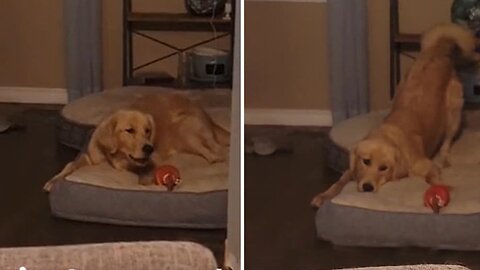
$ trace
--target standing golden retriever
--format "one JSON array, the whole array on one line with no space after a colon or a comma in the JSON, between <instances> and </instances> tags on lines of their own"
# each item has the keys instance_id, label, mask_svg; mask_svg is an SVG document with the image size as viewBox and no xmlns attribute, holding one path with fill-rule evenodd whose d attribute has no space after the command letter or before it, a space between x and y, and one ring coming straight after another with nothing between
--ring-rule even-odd
<instances>
[{"instance_id":1,"label":"standing golden retriever","mask_svg":"<svg viewBox=\"0 0 480 270\"><path fill-rule=\"evenodd\" d=\"M463 90L462 85L457 76L455 68L459 63L471 63L479 59L475 52L475 37L471 32L458 25L447 24L437 26L424 34L422 38L420 55L398 87L391 111L380 126L371 132L351 151L349 169L342 175L340 179L327 190L314 197L311 204L318 208L323 202L336 196L349 181L356 180L359 192L374 192L387 182L414 175L422 177L430 184L436 184L441 183L440 169L431 161L438 149L441 165L449 166L448 156L452 141L460 126L463 103Z\"/></svg>"},{"instance_id":2,"label":"standing golden retriever","mask_svg":"<svg viewBox=\"0 0 480 270\"><path fill-rule=\"evenodd\" d=\"M63 179L77 169L84 166L97 164L107 161L116 169L130 171L140 175L140 184L149 184L153 182L152 169L177 152L189 153L198 155L211 163L225 160L229 143L229 133L213 121L205 111L186 97L176 94L152 94L139 99L128 109L120 110L105 118L97 127L93 133L85 153L80 154L77 159L67 164L62 171L45 184L44 190L50 191L55 181Z\"/></svg>"}]
</instances>

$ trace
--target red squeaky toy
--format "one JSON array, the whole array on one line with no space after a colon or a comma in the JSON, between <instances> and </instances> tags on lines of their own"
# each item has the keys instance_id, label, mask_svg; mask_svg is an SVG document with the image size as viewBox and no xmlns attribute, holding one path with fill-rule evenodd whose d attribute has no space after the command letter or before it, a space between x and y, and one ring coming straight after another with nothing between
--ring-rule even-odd
<instances>
[{"instance_id":1,"label":"red squeaky toy","mask_svg":"<svg viewBox=\"0 0 480 270\"><path fill-rule=\"evenodd\" d=\"M433 185L425 192L424 197L424 202L425 206L432 208L435 213L439 213L440 209L448 205L450 198L449 191L449 187L444 185Z\"/></svg>"},{"instance_id":2,"label":"red squeaky toy","mask_svg":"<svg viewBox=\"0 0 480 270\"><path fill-rule=\"evenodd\" d=\"M168 191L172 191L176 185L177 186L180 182L181 181L180 177L180 173L179 170L175 167L170 165L164 165L157 167L155 171L155 184L159 185L163 185L166 186Z\"/></svg>"}]
</instances>

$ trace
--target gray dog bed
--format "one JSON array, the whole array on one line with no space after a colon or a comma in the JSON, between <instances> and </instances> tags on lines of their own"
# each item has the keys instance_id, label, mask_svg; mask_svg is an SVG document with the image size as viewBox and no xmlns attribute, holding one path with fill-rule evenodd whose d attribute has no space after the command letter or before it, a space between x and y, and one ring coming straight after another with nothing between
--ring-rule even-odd
<instances>
[{"instance_id":1,"label":"gray dog bed","mask_svg":"<svg viewBox=\"0 0 480 270\"><path fill-rule=\"evenodd\" d=\"M385 184L377 193L363 193L357 192L355 182L349 183L339 195L319 208L316 214L317 236L339 245L388 247L409 246L429 247L443 249L480 250L480 231L478 227L480 223L480 164L480 132L466 129L452 148L451 157L452 166L443 170L442 175L445 182L453 187L450 204L442 210L440 215L435 214L423 205L423 195L428 186L423 179L411 177ZM374 127L380 124L386 112L376 112L367 115L363 115L346 121L333 128L330 135L332 140L340 150L346 153L350 149Z\"/></svg>"},{"instance_id":2,"label":"gray dog bed","mask_svg":"<svg viewBox=\"0 0 480 270\"><path fill-rule=\"evenodd\" d=\"M106 164L82 168L70 175L63 181L57 182L50 194L51 211L56 216L75 220L126 225L153 226L184 228L225 228L227 218L227 189L228 167L225 162L211 165L195 155L178 155L167 163L175 165L180 171L183 182L172 192L167 192L164 186L151 185L147 186L139 185L137 176L128 172L116 170Z\"/></svg>"},{"instance_id":3,"label":"gray dog bed","mask_svg":"<svg viewBox=\"0 0 480 270\"><path fill-rule=\"evenodd\" d=\"M57 133L59 141L63 144L79 150L83 148L88 141L91 133L100 120L107 115L119 109L130 106L137 99L149 94L174 93L186 96L206 109L214 119L227 126L229 129L229 119L225 123L225 115L229 115L231 100L231 89L191 90L176 90L160 87L132 86L109 90L89 95L70 103L63 108L61 112L61 117L57 127Z\"/></svg>"},{"instance_id":4,"label":"gray dog bed","mask_svg":"<svg viewBox=\"0 0 480 270\"><path fill-rule=\"evenodd\" d=\"M74 220L127 225L152 226L184 228L225 228L227 220L227 195L228 161L214 164L210 164L200 157L186 154L177 154L164 163L178 167L183 182L172 192L166 191L165 187L153 185L147 186L139 185L137 176L128 172L115 170L107 164L81 168L62 181L56 182L49 196L50 204L53 215ZM118 109L126 107L137 98L147 94L160 93L173 90L145 87L129 87L85 97L67 105L62 111L63 123L63 133L59 133L62 143L81 149L88 140L89 130L93 128L107 115ZM229 130L230 116L230 90L213 90L211 91L182 91L178 93L185 95L203 105L214 120L225 128Z\"/></svg>"}]
</instances>

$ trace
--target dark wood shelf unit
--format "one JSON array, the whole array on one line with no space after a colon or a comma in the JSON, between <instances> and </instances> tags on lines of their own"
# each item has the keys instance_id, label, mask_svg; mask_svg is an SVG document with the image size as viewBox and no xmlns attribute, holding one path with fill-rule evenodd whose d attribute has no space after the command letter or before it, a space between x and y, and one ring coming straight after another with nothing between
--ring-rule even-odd
<instances>
[{"instance_id":1,"label":"dark wood shelf unit","mask_svg":"<svg viewBox=\"0 0 480 270\"><path fill-rule=\"evenodd\" d=\"M140 81L145 81L144 78L136 78L134 74L137 71L145 67L164 60L202 45L220 38L230 35L231 49L233 51L234 16L235 12L235 0L231 4L232 6L231 19L227 20L223 19L223 14L213 18L210 16L196 16L186 13L155 13L135 12L132 8L132 0L123 0L123 85L138 85ZM174 52L158 57L152 60L134 67L133 64L133 35L137 35L172 49ZM157 31L208 32L212 32L213 25L218 35L184 47L179 47L157 38L153 37L143 31ZM162 86L173 86L177 84L166 83L167 85L162 84ZM208 87L208 82L194 85L204 85ZM143 84L147 86L152 84Z\"/></svg>"},{"instance_id":2,"label":"dark wood shelf unit","mask_svg":"<svg viewBox=\"0 0 480 270\"><path fill-rule=\"evenodd\" d=\"M225 82L216 82L215 84L212 82L199 82L190 80L186 84L182 85L180 85L175 81L168 82L162 83L149 82L149 81L145 82L145 81L136 80L131 82L130 85L147 86L158 86L174 88L181 90L182 89L200 89L223 88L230 88L231 86L231 81Z\"/></svg>"},{"instance_id":3,"label":"dark wood shelf unit","mask_svg":"<svg viewBox=\"0 0 480 270\"><path fill-rule=\"evenodd\" d=\"M402 44L406 44L410 43L411 44L420 44L421 35L419 34L407 34L399 33L394 36L394 42Z\"/></svg>"},{"instance_id":4,"label":"dark wood shelf unit","mask_svg":"<svg viewBox=\"0 0 480 270\"><path fill-rule=\"evenodd\" d=\"M138 30L168 31L211 31L213 23L217 32L229 32L231 29L232 21L223 19L222 17L216 17L212 19L211 17L203 17L195 16L185 13L174 14L172 13L145 13L133 12L127 15L127 20L131 29Z\"/></svg>"},{"instance_id":5,"label":"dark wood shelf unit","mask_svg":"<svg viewBox=\"0 0 480 270\"><path fill-rule=\"evenodd\" d=\"M421 35L414 33L400 33L399 28L399 7L398 0L390 0L390 96L392 99L395 93L396 86L399 82L401 77L400 70L400 56L402 52L409 51L419 51L420 45Z\"/></svg>"}]
</instances>

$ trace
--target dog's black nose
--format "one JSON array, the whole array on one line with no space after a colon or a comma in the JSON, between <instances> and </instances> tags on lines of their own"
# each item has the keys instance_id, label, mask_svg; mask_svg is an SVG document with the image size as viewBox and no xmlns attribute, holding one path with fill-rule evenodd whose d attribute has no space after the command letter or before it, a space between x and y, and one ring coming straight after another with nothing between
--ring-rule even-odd
<instances>
[{"instance_id":1,"label":"dog's black nose","mask_svg":"<svg viewBox=\"0 0 480 270\"><path fill-rule=\"evenodd\" d=\"M374 189L373 185L369 183L364 183L362 186L363 191L366 192L372 192Z\"/></svg>"},{"instance_id":2,"label":"dog's black nose","mask_svg":"<svg viewBox=\"0 0 480 270\"><path fill-rule=\"evenodd\" d=\"M145 144L142 148L142 151L147 155L153 154L152 153L154 150L153 146L149 144Z\"/></svg>"}]
</instances>

